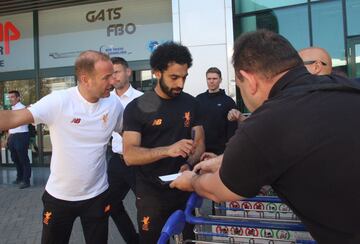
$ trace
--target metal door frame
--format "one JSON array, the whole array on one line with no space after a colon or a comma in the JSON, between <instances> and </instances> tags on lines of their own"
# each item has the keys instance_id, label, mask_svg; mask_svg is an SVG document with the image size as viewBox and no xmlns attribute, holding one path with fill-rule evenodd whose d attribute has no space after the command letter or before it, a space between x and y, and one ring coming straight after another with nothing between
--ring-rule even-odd
<instances>
[{"instance_id":1,"label":"metal door frame","mask_svg":"<svg viewBox=\"0 0 360 244\"><path fill-rule=\"evenodd\" d=\"M356 36L352 36L347 38L348 56L348 73L350 78L355 78L356 76L356 64L355 49L355 45L359 44L360 46L360 35Z\"/></svg>"}]
</instances>

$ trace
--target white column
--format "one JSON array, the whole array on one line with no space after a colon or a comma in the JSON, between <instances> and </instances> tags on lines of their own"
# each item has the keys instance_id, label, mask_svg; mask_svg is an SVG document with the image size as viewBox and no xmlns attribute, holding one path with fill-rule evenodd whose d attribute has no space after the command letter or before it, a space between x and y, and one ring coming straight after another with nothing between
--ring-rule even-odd
<instances>
[{"instance_id":1,"label":"white column","mask_svg":"<svg viewBox=\"0 0 360 244\"><path fill-rule=\"evenodd\" d=\"M235 98L235 88L234 73L231 62L233 46L232 0L172 0L173 32L173 40L181 43L189 48L193 57L193 67L189 70L189 74L185 86L185 91L195 96L207 90L205 73L208 68L213 66L217 67L221 70L223 78L221 88L225 90L227 94Z\"/></svg>"}]
</instances>

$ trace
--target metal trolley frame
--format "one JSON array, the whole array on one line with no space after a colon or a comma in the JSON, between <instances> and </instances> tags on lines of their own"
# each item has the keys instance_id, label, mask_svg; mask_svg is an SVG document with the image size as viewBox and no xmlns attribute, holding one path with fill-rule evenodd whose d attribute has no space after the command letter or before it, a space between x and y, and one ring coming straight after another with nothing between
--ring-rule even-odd
<instances>
[{"instance_id":1,"label":"metal trolley frame","mask_svg":"<svg viewBox=\"0 0 360 244\"><path fill-rule=\"evenodd\" d=\"M277 218L267 219L263 218L265 211L273 211L272 209L268 210L260 209L251 209L259 214L260 218L249 217L248 213L243 216L236 217L212 215L205 217L193 215L194 210L198 210L202 205L203 199L194 192L188 200L185 211L179 210L175 211L168 219L162 230L158 243L159 244L167 243L170 238L174 236L175 242L180 244L185 243L223 243L272 244L317 244L307 232L303 224L295 218L285 220ZM195 225L194 231L196 240L183 240L181 233L184 228L186 222ZM261 203L265 202L274 203L282 203L277 197L256 197L245 200L249 202ZM238 207L234 208L221 206L216 208L223 211L230 210L239 210L247 212L251 210ZM291 239L286 233L301 233L298 235L292 235ZM210 228L214 229L214 225L217 231L206 231ZM274 235L275 232L284 234L282 236ZM262 236L258 235L261 230Z\"/></svg>"}]
</instances>

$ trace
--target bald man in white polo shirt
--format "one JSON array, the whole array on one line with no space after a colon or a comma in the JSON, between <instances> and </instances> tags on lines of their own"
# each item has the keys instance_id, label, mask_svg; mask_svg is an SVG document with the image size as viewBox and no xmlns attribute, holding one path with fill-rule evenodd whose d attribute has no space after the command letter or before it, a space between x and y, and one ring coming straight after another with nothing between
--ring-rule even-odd
<instances>
[{"instance_id":1,"label":"bald man in white polo shirt","mask_svg":"<svg viewBox=\"0 0 360 244\"><path fill-rule=\"evenodd\" d=\"M121 104L115 96L110 94L114 80L113 73L113 66L108 55L95 51L85 51L80 54L75 63L75 71L79 86L49 94L27 109L12 111L0 111L0 130L17 127L22 124L39 123L47 124L49 128L53 149L51 161L51 172L42 198L44 205L42 243L68 243L74 220L79 216L82 224L86 243L91 244L107 243L108 231L108 218L111 207L109 203L105 153L107 144L113 131L120 131L122 126L122 115L123 109Z\"/></svg>"}]
</instances>

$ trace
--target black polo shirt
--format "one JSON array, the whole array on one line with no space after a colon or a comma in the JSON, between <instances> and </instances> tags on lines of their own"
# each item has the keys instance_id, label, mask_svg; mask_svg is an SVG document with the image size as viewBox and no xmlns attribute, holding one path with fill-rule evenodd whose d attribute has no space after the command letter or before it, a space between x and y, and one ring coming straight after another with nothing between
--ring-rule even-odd
<instances>
[{"instance_id":1,"label":"black polo shirt","mask_svg":"<svg viewBox=\"0 0 360 244\"><path fill-rule=\"evenodd\" d=\"M124 112L124 131L135 131L141 133L141 147L152 148L168 146L182 139L191 139L191 129L195 126L201 125L199 114L199 107L198 103L194 97L188 94L183 92L177 97L170 99L164 99L159 97L153 90L145 93L128 104ZM137 179L145 184L153 184L161 187L158 176L177 173L182 165L185 164L185 159L180 156L175 158L168 157L149 164L137 167Z\"/></svg>"},{"instance_id":2,"label":"black polo shirt","mask_svg":"<svg viewBox=\"0 0 360 244\"><path fill-rule=\"evenodd\" d=\"M338 76L314 76L308 73L304 66L290 70L274 85L267 101L252 114L244 123L240 124L236 134L230 140L225 151L223 162L220 172L221 179L230 190L244 197L255 196L263 185L271 185L277 193L301 219L316 240L320 243L360 243L360 187L360 89L348 80Z\"/></svg>"},{"instance_id":3,"label":"black polo shirt","mask_svg":"<svg viewBox=\"0 0 360 244\"><path fill-rule=\"evenodd\" d=\"M207 91L198 95L196 98L199 102L203 120L203 124L205 133L205 144L207 152L212 152L216 154L223 154L225 147L225 145L229 139L233 136L235 131L237 127L237 121L228 121L227 116L228 112L232 109L237 107L233 99L226 95L224 90L220 89L219 91L214 93L210 93Z\"/></svg>"}]
</instances>

